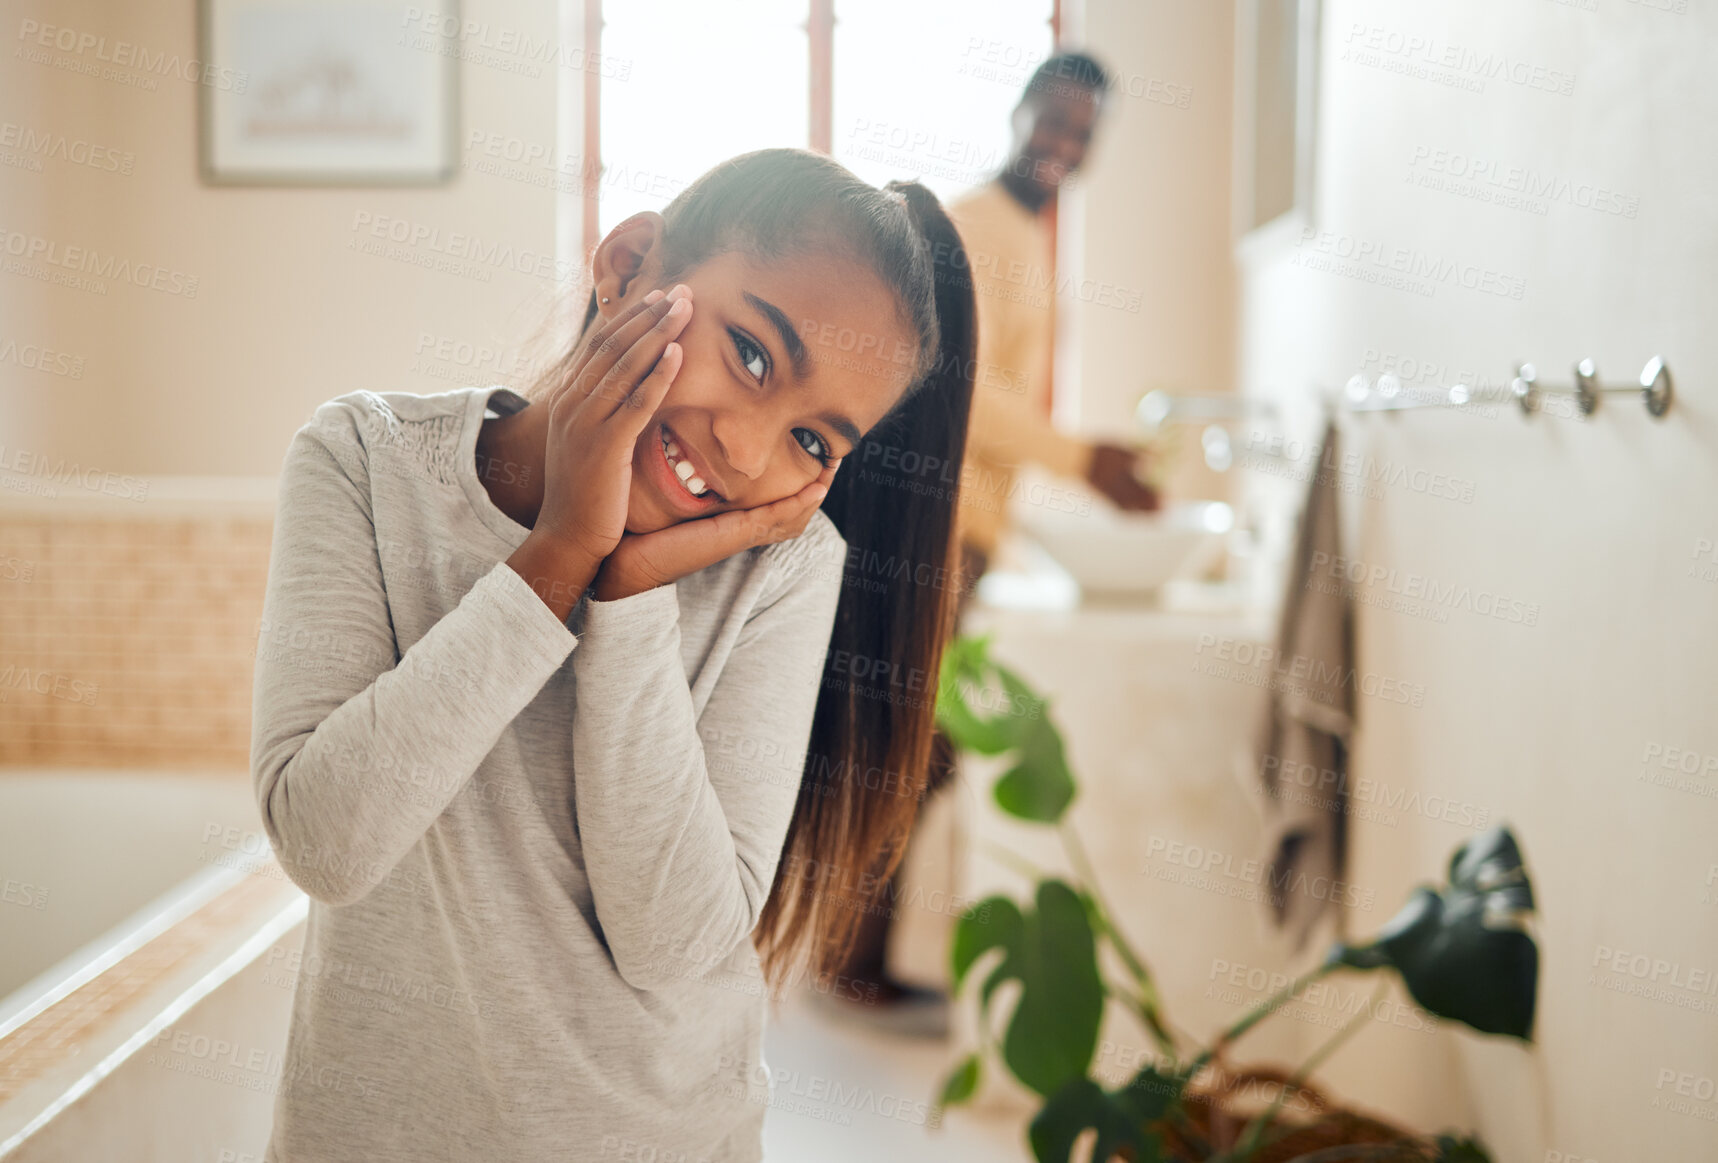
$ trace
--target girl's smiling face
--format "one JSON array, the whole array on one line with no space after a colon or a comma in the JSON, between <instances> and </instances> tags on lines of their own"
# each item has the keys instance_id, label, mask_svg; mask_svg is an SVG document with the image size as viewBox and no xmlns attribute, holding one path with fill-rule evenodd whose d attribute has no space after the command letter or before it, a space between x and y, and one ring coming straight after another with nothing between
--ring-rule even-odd
<instances>
[{"instance_id":1,"label":"girl's smiling face","mask_svg":"<svg viewBox=\"0 0 1718 1163\"><path fill-rule=\"evenodd\" d=\"M674 381L634 448L627 532L641 534L721 511L754 508L795 494L832 463L855 452L862 437L887 414L904 392L912 371L918 338L897 317L894 297L870 269L844 258L800 256L761 266L739 252L725 252L678 278L691 288L692 317L678 336L684 359ZM608 313L622 311L653 288L647 278L637 278ZM695 497L687 480L708 490Z\"/></svg>"}]
</instances>

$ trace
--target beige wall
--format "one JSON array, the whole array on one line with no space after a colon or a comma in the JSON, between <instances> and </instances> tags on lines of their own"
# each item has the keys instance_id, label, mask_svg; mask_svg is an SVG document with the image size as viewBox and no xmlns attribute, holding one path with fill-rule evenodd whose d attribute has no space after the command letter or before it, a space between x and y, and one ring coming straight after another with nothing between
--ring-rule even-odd
<instances>
[{"instance_id":1,"label":"beige wall","mask_svg":"<svg viewBox=\"0 0 1718 1163\"><path fill-rule=\"evenodd\" d=\"M0 432L9 458L18 450L119 474L274 475L290 434L327 398L357 389L433 391L502 378L500 360L482 365L455 344L512 352L541 315L545 279L479 263L483 278L444 273L348 248L371 237L353 227L360 214L408 221L538 254L555 253L554 193L545 185L464 169L442 187L317 189L210 187L198 179L196 84L167 75L153 91L14 56L31 21L192 58L196 55L196 3L159 0L115 5L71 0L13 6L6 21L7 65L0 72L0 121L131 154L128 174L47 159L39 172L15 165L0 169L1 230L168 267L198 281L194 298L112 282L104 296L9 273L0 275L0 313L5 336L83 360L79 379L0 364ZM462 71L460 159L471 131L501 134L555 152L556 68L538 65L536 77L507 68L499 56L493 64L468 61ZM494 29L555 39L557 8L541 0L462 0L462 15ZM94 54L49 50L47 56L90 63ZM451 358L433 358L444 340Z\"/></svg>"},{"instance_id":2,"label":"beige wall","mask_svg":"<svg viewBox=\"0 0 1718 1163\"><path fill-rule=\"evenodd\" d=\"M1341 0L1326 5L1315 230L1331 232L1331 251L1364 244L1458 272L1418 294L1320 267L1319 239L1262 257L1243 277L1242 380L1252 392L1288 384L1303 437L1314 388L1340 385L1366 362L1375 376L1390 358L1437 366L1429 383L1479 375L1503 383L1519 358L1566 382L1572 362L1590 355L1607 378L1627 383L1654 352L1669 360L1679 393L1669 416L1651 420L1635 396L1610 396L1587 422L1550 415L1413 413L1347 419L1347 449L1374 465L1447 474L1469 501L1387 484L1349 506L1356 560L1521 602L1521 622L1454 610L1445 622L1368 603L1359 608L1359 670L1423 686L1420 708L1365 698L1354 769L1405 794L1438 794L1512 824L1524 845L1540 893L1541 1003L1536 1050L1444 1031L1439 1053L1409 1052L1410 1040L1363 1033L1326 1070L1339 1090L1430 1126L1473 1123L1506 1161L1718 1158L1718 985L1718 797L1718 666L1718 561L1707 547L1718 540L1718 330L1718 143L1710 56L1718 25L1710 6L1620 2L1432 5ZM1440 879L1446 854L1472 830L1409 810L1393 825L1357 819L1354 879L1393 901L1420 879ZM1558 183L1544 205L1521 208L1464 195L1434 168L1438 151L1488 159L1499 182L1517 167ZM1502 54L1531 81L1534 66L1575 75L1564 94L1492 77L1475 93L1415 72L1445 54ZM1522 289L1519 300L1460 285L1468 271ZM1695 755L1693 776L1644 761L1670 749ZM1589 183L1622 196L1617 213L1585 206ZM1257 472L1251 484L1292 504L1273 477ZM1643 774L1687 781L1681 789L1641 781ZM1398 36L1434 46L1396 54ZM1644 959L1613 968L1605 949ZM1353 54L1376 36L1376 57Z\"/></svg>"},{"instance_id":3,"label":"beige wall","mask_svg":"<svg viewBox=\"0 0 1718 1163\"><path fill-rule=\"evenodd\" d=\"M1233 19L1229 4L1162 0L1089 0L1064 5L1065 38L1070 45L1094 53L1115 76L1115 86L1076 193L1064 199L1060 225L1062 273L1088 289L1089 302L1063 295L1058 301L1058 385L1077 385L1077 390L1058 390L1058 418L1075 429L1116 438L1129 435L1138 399L1153 389L1199 393L1227 391L1234 385L1235 268L1228 255ZM1175 454L1168 481L1179 496L1225 496L1228 482L1205 471L1195 441ZM1138 305L1132 310L1099 304L1098 297Z\"/></svg>"},{"instance_id":4,"label":"beige wall","mask_svg":"<svg viewBox=\"0 0 1718 1163\"><path fill-rule=\"evenodd\" d=\"M465 383L505 379L546 311L547 281L500 267L479 280L354 251L351 244L375 239L353 225L361 214L468 234L536 254L555 252L555 195L546 185L464 168L486 156L466 146L473 131L567 155L577 146L556 128L557 80L574 113L581 74L544 67L536 77L468 60L461 73L460 174L442 188L304 189L207 187L197 173L197 86L167 76L150 91L15 57L0 75L0 121L129 154L124 174L47 159L40 170L0 167L6 231L161 265L197 281L194 297L114 283L103 296L8 273L0 282L5 334L81 361L77 378L0 364L0 425L10 448L124 475L273 475L287 436L326 398L354 389L435 391ZM1140 304L1134 312L1063 298L1068 422L1077 429L1119 435L1145 390L1217 390L1233 382L1234 274L1224 255L1229 157L1231 18L1226 6L1159 1L1068 6L1069 37L1103 55L1125 83L1093 152L1084 192L1065 206L1063 254L1073 277L1114 288ZM154 2L120 8L78 1L21 8L5 32L16 43L29 21L191 57L196 51L195 5ZM556 5L525 0L464 0L464 16L500 29L554 38Z\"/></svg>"}]
</instances>

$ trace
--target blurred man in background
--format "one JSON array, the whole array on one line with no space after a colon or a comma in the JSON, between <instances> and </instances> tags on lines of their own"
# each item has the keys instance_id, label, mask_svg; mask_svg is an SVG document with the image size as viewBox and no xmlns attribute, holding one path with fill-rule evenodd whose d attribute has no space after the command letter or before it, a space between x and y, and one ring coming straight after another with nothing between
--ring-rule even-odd
<instances>
[{"instance_id":1,"label":"blurred man in background","mask_svg":"<svg viewBox=\"0 0 1718 1163\"><path fill-rule=\"evenodd\" d=\"M1135 474L1140 467L1135 450L1057 432L1047 409L1054 339L1054 233L1050 212L1060 186L1085 160L1109 80L1096 60L1078 52L1051 56L1036 70L1012 113L1013 138L1006 164L993 178L949 203L948 209L967 250L978 315L978 359L956 524L960 547L960 611L965 609L1008 524L1008 501L1019 466L1028 461L1089 484L1110 501L1125 510L1156 509L1159 499ZM908 900L957 898L956 885L941 884L941 895L902 891L899 881L915 862L920 876L947 882L955 878L957 840L947 804L932 801L954 772L954 750L940 730L934 738L931 782L901 870L884 885L876 906L864 918L843 975L867 988L836 995L832 1007L903 1032L936 1035L948 1030L947 997L941 990L898 980L886 966L890 933ZM914 935L915 960L945 978L946 939L954 918L942 915L926 934Z\"/></svg>"},{"instance_id":2,"label":"blurred man in background","mask_svg":"<svg viewBox=\"0 0 1718 1163\"><path fill-rule=\"evenodd\" d=\"M1106 96L1109 76L1092 56L1072 51L1050 57L1034 73L1012 114L1013 135L1008 161L998 175L950 202L949 211L967 250L978 312L978 357L958 520L965 572L971 582L983 573L1008 525L1008 500L1019 466L1030 461L1063 476L1081 479L1123 510L1154 510L1159 502L1151 489L1139 480L1136 451L1116 444L1088 441L1056 430L1048 410L1055 332L1055 277L1052 208L1061 185L1084 163Z\"/></svg>"}]
</instances>

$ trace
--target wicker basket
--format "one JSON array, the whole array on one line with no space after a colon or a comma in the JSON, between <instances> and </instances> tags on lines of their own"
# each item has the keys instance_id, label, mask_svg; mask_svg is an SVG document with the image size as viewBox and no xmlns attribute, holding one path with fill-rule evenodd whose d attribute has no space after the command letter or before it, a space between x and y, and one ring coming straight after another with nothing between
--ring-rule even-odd
<instances>
[{"instance_id":1,"label":"wicker basket","mask_svg":"<svg viewBox=\"0 0 1718 1163\"><path fill-rule=\"evenodd\" d=\"M1264 1145L1253 1156L1253 1163L1424 1163L1437 1157L1434 1148L1414 1132L1338 1105L1315 1088L1303 1083L1293 1086L1291 1101L1278 1111ZM1250 1119L1267 1107L1276 1094L1292 1083L1290 1073L1262 1067L1234 1071L1213 1062L1210 1080L1184 1093L1181 1108L1184 1118L1175 1125L1159 1124L1153 1127L1177 1163L1198 1163L1235 1146Z\"/></svg>"}]
</instances>

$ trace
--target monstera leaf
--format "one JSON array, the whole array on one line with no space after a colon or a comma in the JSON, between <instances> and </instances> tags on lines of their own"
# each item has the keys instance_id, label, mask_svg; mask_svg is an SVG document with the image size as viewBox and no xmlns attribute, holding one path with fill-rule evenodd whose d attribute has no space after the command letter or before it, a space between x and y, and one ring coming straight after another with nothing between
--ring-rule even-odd
<instances>
[{"instance_id":1,"label":"monstera leaf","mask_svg":"<svg viewBox=\"0 0 1718 1163\"><path fill-rule=\"evenodd\" d=\"M976 1094L989 1053L996 1050L1008 1070L1045 1100L1027 1130L1038 1163L1070 1163L1077 1141L1094 1138L1091 1160L1164 1163L1181 1158L1191 1129L1185 1090L1200 1068L1315 979L1344 968L1398 971L1415 1001L1433 1013L1481 1031L1531 1040L1539 954L1525 923L1536 903L1515 837L1502 827L1464 843L1450 861L1446 888L1421 887L1375 939L1364 945L1337 944L1321 965L1255 1006L1183 1067L1166 1074L1146 1065L1130 1082L1114 1091L1089 1075L1106 1000L1113 992L1159 1036L1172 1061L1183 1058L1162 1023L1153 979L1102 903L1095 887L1041 879L1029 905L993 895L967 911L956 924L950 958L956 991L983 959L990 966L979 991L980 1046L957 1064L944 1082L938 1107L967 1102ZM988 659L989 636L958 636L945 651L937 690L936 723L958 749L1007 759L993 792L999 807L1019 819L1061 823L1077 791L1062 738L1050 720L1047 703L1012 672ZM1446 1135L1396 1145L1438 1163L1491 1163L1477 1141ZM1246 1141L1212 1159L1244 1163L1269 1146L1274 1106L1253 1118ZM1127 986L1107 985L1098 971L1096 944L1105 940L1134 976ZM1020 987L1000 1043L993 1040L992 1002L997 989L1012 980ZM1305 1158L1360 1158L1321 1150ZM1064 845L1072 843L1072 824L1062 827Z\"/></svg>"},{"instance_id":2,"label":"monstera leaf","mask_svg":"<svg viewBox=\"0 0 1718 1163\"><path fill-rule=\"evenodd\" d=\"M1448 886L1441 892L1420 886L1396 917L1368 944L1356 947L1338 943L1326 963L1365 970L1391 966L1400 973L1411 996L1428 1011L1486 1033L1503 1034L1530 1041L1535 1007L1538 952L1524 921L1535 909L1532 889L1517 843L1507 827L1500 826L1463 844L1451 858Z\"/></svg>"},{"instance_id":3,"label":"monstera leaf","mask_svg":"<svg viewBox=\"0 0 1718 1163\"><path fill-rule=\"evenodd\" d=\"M1077 1139L1089 1127L1098 1132L1089 1158L1096 1163L1110 1160L1124 1144L1132 1148L1135 1163L1158 1163L1165 1159L1160 1138L1147 1127L1166 1114L1182 1090L1179 1080L1159 1074L1148 1066L1127 1086L1112 1092L1088 1077L1072 1078L1051 1097L1030 1123L1028 1135L1037 1163L1069 1163Z\"/></svg>"},{"instance_id":4,"label":"monstera leaf","mask_svg":"<svg viewBox=\"0 0 1718 1163\"><path fill-rule=\"evenodd\" d=\"M957 747L985 755L999 754L1019 744L1021 724L1019 720L1006 716L981 717L968 706L961 692L963 682L981 688L991 665L986 657L989 637L960 636L951 641L943 653L935 712L937 725Z\"/></svg>"},{"instance_id":5,"label":"monstera leaf","mask_svg":"<svg viewBox=\"0 0 1718 1163\"><path fill-rule=\"evenodd\" d=\"M974 963L991 949L1001 949L1004 956L980 988L980 1020L988 1024L990 1003L996 988L1009 979L1020 981L1021 989L1002 1042L1002 1059L1021 1082L1045 1097L1056 1092L1071 1079L1084 1076L1095 1052L1105 993L1097 968L1096 947L1085 900L1063 881L1046 879L1038 884L1034 909L1023 911L1005 897L991 897L968 910L957 923L951 955L954 984L957 990Z\"/></svg>"},{"instance_id":6,"label":"monstera leaf","mask_svg":"<svg viewBox=\"0 0 1718 1163\"><path fill-rule=\"evenodd\" d=\"M1063 741L1047 714L1047 702L1033 693L1019 675L987 658L990 635L958 638L945 650L936 706L937 724L956 746L989 756L1013 751L1014 763L996 782L992 794L1000 807L1014 817L1042 823L1057 823L1075 796L1075 782L1067 763ZM969 685L976 690L1002 691L997 714L983 715L968 705L962 687Z\"/></svg>"},{"instance_id":7,"label":"monstera leaf","mask_svg":"<svg viewBox=\"0 0 1718 1163\"><path fill-rule=\"evenodd\" d=\"M999 778L993 789L993 797L1003 810L1019 818L1042 823L1056 823L1074 798L1075 784L1066 761L1062 738L1046 718L1038 718L1027 731L1018 749L1016 763Z\"/></svg>"}]
</instances>

